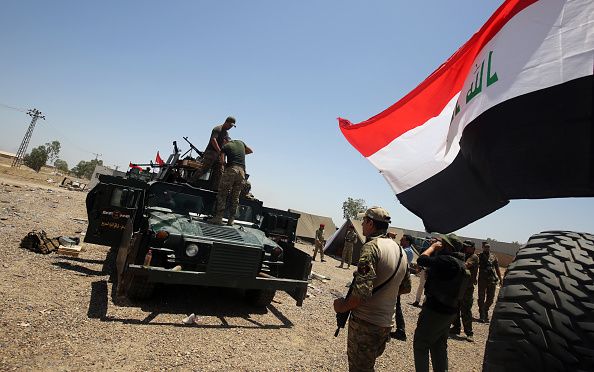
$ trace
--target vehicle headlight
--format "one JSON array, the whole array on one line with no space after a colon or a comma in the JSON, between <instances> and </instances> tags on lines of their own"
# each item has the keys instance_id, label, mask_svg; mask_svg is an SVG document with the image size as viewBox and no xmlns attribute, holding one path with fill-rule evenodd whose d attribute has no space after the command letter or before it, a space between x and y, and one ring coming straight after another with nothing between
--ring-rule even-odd
<instances>
[{"instance_id":1,"label":"vehicle headlight","mask_svg":"<svg viewBox=\"0 0 594 372\"><path fill-rule=\"evenodd\" d=\"M199 251L199 248L197 244L191 243L186 246L186 255L189 257L193 257L197 255Z\"/></svg>"}]
</instances>

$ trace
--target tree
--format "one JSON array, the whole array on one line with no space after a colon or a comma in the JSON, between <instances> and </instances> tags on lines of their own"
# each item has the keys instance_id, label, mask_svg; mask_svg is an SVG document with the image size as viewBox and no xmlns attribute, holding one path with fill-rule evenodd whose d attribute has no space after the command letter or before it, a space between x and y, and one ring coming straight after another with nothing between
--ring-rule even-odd
<instances>
[{"instance_id":1,"label":"tree","mask_svg":"<svg viewBox=\"0 0 594 372\"><path fill-rule=\"evenodd\" d=\"M49 142L45 144L45 149L47 154L48 160L51 163L58 159L59 151L60 153L61 146L60 142L56 140L55 140L50 143Z\"/></svg>"},{"instance_id":2,"label":"tree","mask_svg":"<svg viewBox=\"0 0 594 372\"><path fill-rule=\"evenodd\" d=\"M68 165L66 161L60 159L56 159L54 163L54 167L60 171L64 173L68 173Z\"/></svg>"},{"instance_id":3,"label":"tree","mask_svg":"<svg viewBox=\"0 0 594 372\"><path fill-rule=\"evenodd\" d=\"M343 211L343 218L347 219L351 218L356 219L358 213L363 212L367 209L366 202L362 199L354 199L350 197L344 202L342 207Z\"/></svg>"},{"instance_id":4,"label":"tree","mask_svg":"<svg viewBox=\"0 0 594 372\"><path fill-rule=\"evenodd\" d=\"M46 147L42 145L31 150L31 153L24 156L23 161L26 166L38 172L39 172L41 168L46 162L48 158Z\"/></svg>"},{"instance_id":5,"label":"tree","mask_svg":"<svg viewBox=\"0 0 594 372\"><path fill-rule=\"evenodd\" d=\"M94 170L97 165L103 165L103 161L101 160L94 159L89 161L80 161L75 167L71 169L71 173L75 175L80 178L84 178L91 179Z\"/></svg>"}]
</instances>

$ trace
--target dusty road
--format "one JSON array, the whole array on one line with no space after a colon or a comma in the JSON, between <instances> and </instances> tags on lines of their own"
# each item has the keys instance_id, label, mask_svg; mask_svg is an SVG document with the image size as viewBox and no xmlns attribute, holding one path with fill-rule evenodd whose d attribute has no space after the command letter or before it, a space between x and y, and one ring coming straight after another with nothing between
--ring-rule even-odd
<instances>
[{"instance_id":1,"label":"dusty road","mask_svg":"<svg viewBox=\"0 0 594 372\"><path fill-rule=\"evenodd\" d=\"M315 262L313 270L331 278L328 282L312 281L311 297L299 308L287 294L277 293L274 302L266 309L253 308L245 304L238 291L179 287L161 287L151 301L139 303L113 303L109 268L105 263L110 248L84 244L86 250L75 258L56 254L42 255L19 248L20 239L33 229L44 229L49 236L75 236L86 230L84 201L86 193L61 189L0 174L0 330L0 370L131 370L267 371L347 371L346 346L346 330L334 339L335 320L332 308L333 292L344 292L352 271L337 268L338 261L330 258L325 263ZM407 323L408 342L391 341L375 366L377 371L413 371L412 338L419 310L409 305L413 300L413 293L403 297L403 308ZM480 371L488 325L474 323L476 342L449 339L450 370L455 371ZM198 324L191 326L182 325L181 320L192 312L199 317ZM300 249L311 252L312 246L299 245ZM418 279L413 276L413 292Z\"/></svg>"}]
</instances>

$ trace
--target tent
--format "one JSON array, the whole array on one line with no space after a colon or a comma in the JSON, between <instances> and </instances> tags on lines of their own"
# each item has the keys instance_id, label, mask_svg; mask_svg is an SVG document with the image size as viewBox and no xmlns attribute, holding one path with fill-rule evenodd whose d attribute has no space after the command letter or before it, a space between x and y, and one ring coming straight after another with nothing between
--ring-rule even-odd
<instances>
[{"instance_id":1,"label":"tent","mask_svg":"<svg viewBox=\"0 0 594 372\"><path fill-rule=\"evenodd\" d=\"M360 256L361 248L365 240L362 229L362 221L353 219L348 219L336 232L327 242L324 251L326 254L334 256L338 258L342 258L342 251L344 247L344 237L349 226L353 225L358 238L353 247L352 262L351 264L356 264L358 261ZM399 242L403 234L402 228L389 227L388 232L393 232L396 236L395 240Z\"/></svg>"},{"instance_id":2,"label":"tent","mask_svg":"<svg viewBox=\"0 0 594 372\"><path fill-rule=\"evenodd\" d=\"M293 209L289 209L289 212L300 214L300 216L297 224L296 235L297 239L311 243L313 243L315 239L315 233L321 224L325 224L324 233L324 237L327 241L336 231L336 226L330 217L321 216L299 211Z\"/></svg>"}]
</instances>

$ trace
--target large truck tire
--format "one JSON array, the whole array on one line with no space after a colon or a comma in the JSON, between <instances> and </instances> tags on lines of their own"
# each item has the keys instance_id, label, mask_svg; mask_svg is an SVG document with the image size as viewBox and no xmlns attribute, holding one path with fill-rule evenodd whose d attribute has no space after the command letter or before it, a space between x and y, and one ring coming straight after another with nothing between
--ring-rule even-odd
<instances>
[{"instance_id":1,"label":"large truck tire","mask_svg":"<svg viewBox=\"0 0 594 372\"><path fill-rule=\"evenodd\" d=\"M483 371L594 371L594 235L563 231L546 231L532 236L525 247L520 249L514 261L508 268L494 309L484 356Z\"/></svg>"}]
</instances>

